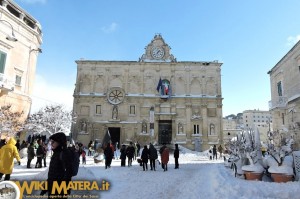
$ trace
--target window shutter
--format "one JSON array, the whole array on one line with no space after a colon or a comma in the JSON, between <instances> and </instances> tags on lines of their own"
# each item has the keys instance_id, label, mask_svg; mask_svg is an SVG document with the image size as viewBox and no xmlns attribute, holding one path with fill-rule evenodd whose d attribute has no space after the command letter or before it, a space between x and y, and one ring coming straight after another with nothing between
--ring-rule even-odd
<instances>
[{"instance_id":1,"label":"window shutter","mask_svg":"<svg viewBox=\"0 0 300 199\"><path fill-rule=\"evenodd\" d=\"M6 57L6 53L4 53L0 51L0 73L4 73L5 65Z\"/></svg>"}]
</instances>

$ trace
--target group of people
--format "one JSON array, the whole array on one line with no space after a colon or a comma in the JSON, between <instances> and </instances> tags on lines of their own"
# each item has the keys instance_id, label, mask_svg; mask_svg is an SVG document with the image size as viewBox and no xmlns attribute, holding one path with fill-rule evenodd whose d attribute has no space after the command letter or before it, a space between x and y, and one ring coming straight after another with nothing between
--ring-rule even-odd
<instances>
[{"instance_id":1,"label":"group of people","mask_svg":"<svg viewBox=\"0 0 300 199\"><path fill-rule=\"evenodd\" d=\"M148 170L148 162L150 162L150 170L156 171L156 161L160 163L158 159L158 152L157 150L151 142L149 146L149 149L147 145L146 144L143 148L141 154L139 152L139 148L137 151L138 157L140 154L140 159L138 159L138 160L143 168L143 172L144 171ZM126 165L126 158L128 161L128 167L132 166L132 162L135 157L135 146L131 141L130 144L126 147L125 143L121 147L120 151L121 167L125 167ZM161 162L162 168L166 171L168 170L169 154L170 156L169 148L165 145L167 144L163 144L159 151L161 158ZM179 156L179 151L178 144L175 144L174 156L175 160L175 169L179 169L179 164L178 160ZM106 154L104 151L105 156L106 158Z\"/></svg>"},{"instance_id":2,"label":"group of people","mask_svg":"<svg viewBox=\"0 0 300 199\"><path fill-rule=\"evenodd\" d=\"M217 152L219 152L220 156L221 159L222 157L223 152L223 148L220 144L218 148L217 148L215 144L213 147L210 147L209 152L209 156L210 160L218 159L217 156Z\"/></svg>"}]
</instances>

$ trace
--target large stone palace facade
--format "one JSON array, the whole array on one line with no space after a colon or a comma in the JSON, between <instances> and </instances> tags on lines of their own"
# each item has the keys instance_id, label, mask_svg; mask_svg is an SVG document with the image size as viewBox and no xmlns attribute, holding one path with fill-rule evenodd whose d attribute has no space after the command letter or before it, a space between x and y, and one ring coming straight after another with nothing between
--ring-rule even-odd
<instances>
[{"instance_id":1,"label":"large stone palace facade","mask_svg":"<svg viewBox=\"0 0 300 199\"><path fill-rule=\"evenodd\" d=\"M152 143L159 144L166 143L170 144L178 143L193 150L202 151L215 144L221 144L223 140L222 135L222 103L221 80L221 64L217 61L211 62L179 61L170 53L170 48L160 34L156 34L152 40L145 48L145 53L136 61L109 61L77 60L77 76L74 97L73 110L76 115L76 122L72 127L71 135L73 139L87 145L90 140L98 139L102 140L107 131L110 133L112 142L125 143L131 141L146 144Z\"/></svg>"}]
</instances>

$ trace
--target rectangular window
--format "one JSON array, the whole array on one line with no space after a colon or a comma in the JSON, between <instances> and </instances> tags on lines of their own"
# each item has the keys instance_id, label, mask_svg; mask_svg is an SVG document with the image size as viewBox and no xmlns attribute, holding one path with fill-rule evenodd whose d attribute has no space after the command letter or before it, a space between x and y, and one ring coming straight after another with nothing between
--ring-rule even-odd
<instances>
[{"instance_id":1,"label":"rectangular window","mask_svg":"<svg viewBox=\"0 0 300 199\"><path fill-rule=\"evenodd\" d=\"M199 134L199 125L195 124L197 125L194 125L194 134Z\"/></svg>"},{"instance_id":2,"label":"rectangular window","mask_svg":"<svg viewBox=\"0 0 300 199\"><path fill-rule=\"evenodd\" d=\"M2 73L4 73L6 58L6 53L0 51L0 73L4 74Z\"/></svg>"},{"instance_id":3,"label":"rectangular window","mask_svg":"<svg viewBox=\"0 0 300 199\"><path fill-rule=\"evenodd\" d=\"M284 125L285 124L284 117L284 113L282 113L282 124Z\"/></svg>"},{"instance_id":4,"label":"rectangular window","mask_svg":"<svg viewBox=\"0 0 300 199\"><path fill-rule=\"evenodd\" d=\"M278 96L282 96L282 85L281 81L277 83Z\"/></svg>"},{"instance_id":5,"label":"rectangular window","mask_svg":"<svg viewBox=\"0 0 300 199\"><path fill-rule=\"evenodd\" d=\"M21 86L21 79L22 77L18 75L16 75L15 82L16 85Z\"/></svg>"},{"instance_id":6,"label":"rectangular window","mask_svg":"<svg viewBox=\"0 0 300 199\"><path fill-rule=\"evenodd\" d=\"M101 114L101 105L96 105L96 114Z\"/></svg>"},{"instance_id":7,"label":"rectangular window","mask_svg":"<svg viewBox=\"0 0 300 199\"><path fill-rule=\"evenodd\" d=\"M135 115L135 105L130 105L130 110L129 114L131 115Z\"/></svg>"}]
</instances>

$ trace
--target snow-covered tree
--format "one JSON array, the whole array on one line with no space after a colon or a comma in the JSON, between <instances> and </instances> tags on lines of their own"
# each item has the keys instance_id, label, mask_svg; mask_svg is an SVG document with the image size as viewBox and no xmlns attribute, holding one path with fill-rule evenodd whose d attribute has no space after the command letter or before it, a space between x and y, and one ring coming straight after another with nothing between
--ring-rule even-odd
<instances>
[{"instance_id":1,"label":"snow-covered tree","mask_svg":"<svg viewBox=\"0 0 300 199\"><path fill-rule=\"evenodd\" d=\"M0 107L0 131L1 133L5 133L9 136L13 136L23 128L24 123L22 120L23 112L13 112L11 109L11 105L8 105Z\"/></svg>"},{"instance_id":2,"label":"snow-covered tree","mask_svg":"<svg viewBox=\"0 0 300 199\"><path fill-rule=\"evenodd\" d=\"M37 113L31 114L28 118L26 122L26 128L30 131L34 133L38 133L38 134L42 132L47 131L51 134L53 134L59 132L63 132L67 134L70 132L71 125L73 117L72 116L72 111L68 111L61 105L49 105L45 107L40 109Z\"/></svg>"}]
</instances>

